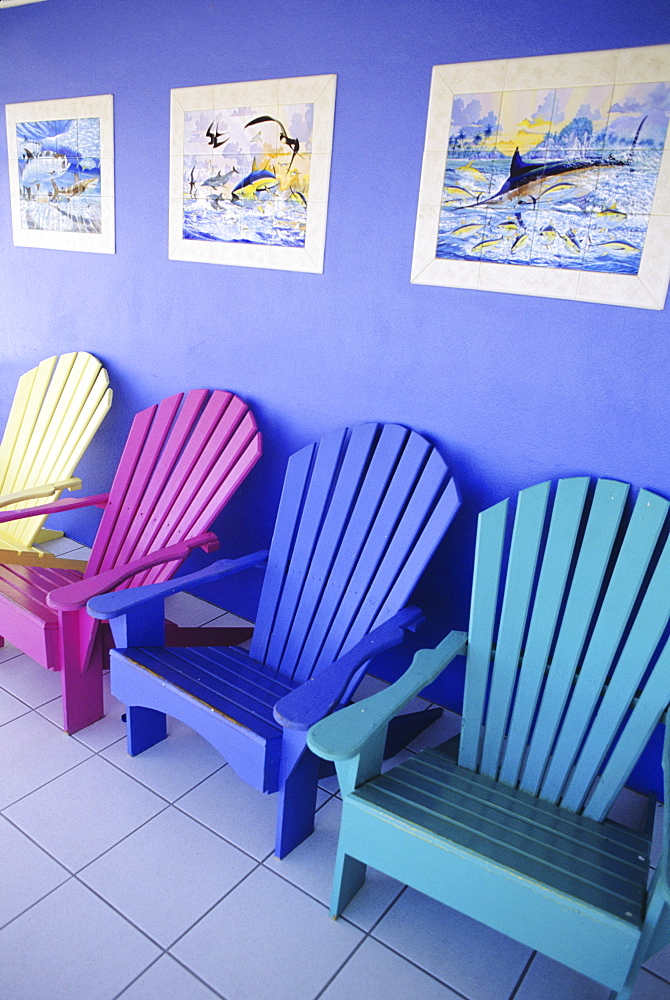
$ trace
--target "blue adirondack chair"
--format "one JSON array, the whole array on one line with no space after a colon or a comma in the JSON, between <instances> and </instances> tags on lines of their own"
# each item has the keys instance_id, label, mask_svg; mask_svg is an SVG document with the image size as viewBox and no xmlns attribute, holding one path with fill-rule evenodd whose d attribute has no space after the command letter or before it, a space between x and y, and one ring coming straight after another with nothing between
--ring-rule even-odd
<instances>
[{"instance_id":1,"label":"blue adirondack chair","mask_svg":"<svg viewBox=\"0 0 670 1000\"><path fill-rule=\"evenodd\" d=\"M216 747L243 779L264 793L279 792L276 854L283 857L313 831L319 762L305 746L309 725L349 700L373 655L399 641L421 618L419 611L403 607L459 506L458 491L439 452L419 434L398 425L367 424L335 433L293 455L289 461L270 550L232 562L223 561L166 585L153 585L91 600L88 611L96 617L111 619L117 649L111 653L111 682L114 695L128 705L128 753L136 754L166 737L165 713L183 720ZM267 566L250 653L234 648L182 649L146 648L162 646L162 598L181 589L191 589L252 565ZM398 739L409 738L436 717L430 713L412 721ZM283 698L291 692L296 703L294 717L287 724L282 716Z\"/></svg>"},{"instance_id":2,"label":"blue adirondack chair","mask_svg":"<svg viewBox=\"0 0 670 1000\"><path fill-rule=\"evenodd\" d=\"M643 489L631 512L626 504L628 485L600 479L592 492L587 478L561 480L552 499L547 483L520 492L510 543L507 500L482 513L479 520L469 632L451 632L435 650L420 650L407 672L389 688L316 724L307 738L312 751L336 763L344 799L331 912L339 915L364 881L368 864L608 986L620 1000L628 999L640 964L670 941L670 896L668 884L669 817L665 810L663 855L648 889L652 815L637 832L606 818L647 739L670 703L670 544L667 540L668 501ZM422 752L381 776L381 751L389 719L440 673L455 656L468 653L461 737ZM670 788L670 738L665 740L666 787Z\"/></svg>"}]
</instances>

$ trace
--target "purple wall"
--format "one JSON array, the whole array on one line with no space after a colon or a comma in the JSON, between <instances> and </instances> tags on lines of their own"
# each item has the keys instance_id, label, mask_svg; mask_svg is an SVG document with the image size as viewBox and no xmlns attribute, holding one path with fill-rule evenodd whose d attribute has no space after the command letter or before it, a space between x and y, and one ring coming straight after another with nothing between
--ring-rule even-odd
<instances>
[{"instance_id":1,"label":"purple wall","mask_svg":"<svg viewBox=\"0 0 670 1000\"><path fill-rule=\"evenodd\" d=\"M476 511L525 485L562 474L609 475L670 495L669 425L670 313L409 284L409 274L431 70L434 64L663 43L670 40L668 0L640 0L632 17L629 0L590 0L575 19L550 0L404 0L356 0L230 4L219 0L50 0L0 12L0 103L113 93L115 104L117 254L110 256L12 247L4 127L0 139L0 425L4 420L16 380L23 371L51 353L87 348L106 362L116 394L112 412L83 463L87 491L106 488L133 412L173 391L203 385L233 388L253 405L265 437L266 455L218 525L230 555L267 545L286 457L300 445L340 425L373 419L406 423L433 436L453 465L463 492L464 508L420 588L419 598L441 627L465 625ZM167 261L169 88L336 72L338 83L325 270L318 275ZM60 516L72 536L91 541L95 514ZM221 602L240 612L251 611L253 586L217 593Z\"/></svg>"}]
</instances>

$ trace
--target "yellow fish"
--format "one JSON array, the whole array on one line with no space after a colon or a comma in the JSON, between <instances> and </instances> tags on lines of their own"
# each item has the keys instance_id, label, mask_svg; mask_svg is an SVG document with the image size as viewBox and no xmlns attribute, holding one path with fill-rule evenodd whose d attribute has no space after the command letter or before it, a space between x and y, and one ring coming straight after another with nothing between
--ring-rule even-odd
<instances>
[{"instance_id":1,"label":"yellow fish","mask_svg":"<svg viewBox=\"0 0 670 1000\"><path fill-rule=\"evenodd\" d=\"M518 227L518 223L512 219L506 221L498 224L498 227L510 231L517 231Z\"/></svg>"},{"instance_id":2,"label":"yellow fish","mask_svg":"<svg viewBox=\"0 0 670 1000\"><path fill-rule=\"evenodd\" d=\"M614 204L608 208L603 209L597 213L599 216L603 216L619 218L626 218L627 214L617 209L615 204Z\"/></svg>"},{"instance_id":3,"label":"yellow fish","mask_svg":"<svg viewBox=\"0 0 670 1000\"><path fill-rule=\"evenodd\" d=\"M479 180L486 181L487 179L485 175L477 168L472 166L473 162L472 160L463 166L457 168L457 170L468 174L474 178Z\"/></svg>"},{"instance_id":4,"label":"yellow fish","mask_svg":"<svg viewBox=\"0 0 670 1000\"><path fill-rule=\"evenodd\" d=\"M469 198L473 197L472 193L461 187L457 186L448 186L444 189L447 194L449 194L458 198Z\"/></svg>"},{"instance_id":5,"label":"yellow fish","mask_svg":"<svg viewBox=\"0 0 670 1000\"><path fill-rule=\"evenodd\" d=\"M540 234L548 243L552 243L558 233L552 225L548 225L541 230Z\"/></svg>"},{"instance_id":6,"label":"yellow fish","mask_svg":"<svg viewBox=\"0 0 670 1000\"><path fill-rule=\"evenodd\" d=\"M529 233L523 233L519 236L518 236L512 245L511 250L513 252L517 249L521 248L529 238Z\"/></svg>"},{"instance_id":7,"label":"yellow fish","mask_svg":"<svg viewBox=\"0 0 670 1000\"><path fill-rule=\"evenodd\" d=\"M466 224L458 227L451 232L451 235L460 236L464 236L476 231L482 228L482 224L476 224Z\"/></svg>"},{"instance_id":8,"label":"yellow fish","mask_svg":"<svg viewBox=\"0 0 670 1000\"><path fill-rule=\"evenodd\" d=\"M570 230L565 234L559 234L569 249L574 252L580 252L581 248L577 239L574 233Z\"/></svg>"},{"instance_id":9,"label":"yellow fish","mask_svg":"<svg viewBox=\"0 0 670 1000\"><path fill-rule=\"evenodd\" d=\"M639 248L624 240L611 240L595 245L595 249L599 249L605 252L622 252L624 253L637 252Z\"/></svg>"},{"instance_id":10,"label":"yellow fish","mask_svg":"<svg viewBox=\"0 0 670 1000\"><path fill-rule=\"evenodd\" d=\"M485 239L481 241L472 248L471 252L475 253L473 252L480 250L482 251L491 247L495 245L501 241L501 237L496 237L498 238Z\"/></svg>"}]
</instances>

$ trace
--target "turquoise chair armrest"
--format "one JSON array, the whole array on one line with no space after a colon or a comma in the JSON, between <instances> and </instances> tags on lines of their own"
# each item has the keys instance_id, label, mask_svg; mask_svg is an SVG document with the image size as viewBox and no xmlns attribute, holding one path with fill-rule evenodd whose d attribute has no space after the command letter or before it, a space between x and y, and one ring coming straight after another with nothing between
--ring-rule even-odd
<instances>
[{"instance_id":1,"label":"turquoise chair armrest","mask_svg":"<svg viewBox=\"0 0 670 1000\"><path fill-rule=\"evenodd\" d=\"M336 761L348 760L359 756L369 744L377 739L381 730L385 730L391 720L406 704L435 679L454 658L465 653L467 646L467 633L452 631L436 648L419 650L405 673L389 687L365 700L355 703L320 721L309 730L307 741L310 748L315 754L325 759Z\"/></svg>"}]
</instances>

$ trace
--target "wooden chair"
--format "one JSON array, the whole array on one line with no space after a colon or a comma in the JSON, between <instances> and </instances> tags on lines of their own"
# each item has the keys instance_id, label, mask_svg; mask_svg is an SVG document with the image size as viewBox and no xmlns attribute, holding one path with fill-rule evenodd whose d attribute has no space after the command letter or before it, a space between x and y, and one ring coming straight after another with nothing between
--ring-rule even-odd
<instances>
[{"instance_id":1,"label":"wooden chair","mask_svg":"<svg viewBox=\"0 0 670 1000\"><path fill-rule=\"evenodd\" d=\"M549 515L549 483L520 492L510 546L506 500L484 512L479 519L469 632L453 632L434 650L420 650L409 670L389 688L315 725L307 738L312 751L336 763L344 800L331 910L332 916L341 913L364 880L368 864L608 986L620 1000L628 999L640 964L670 941L668 870L668 809L664 821L662 858L648 888L653 801L644 827L639 833L606 818L647 739L670 702L670 556L666 500L642 489L630 514L625 507L628 485L600 479L591 494L588 478L560 480ZM463 652L468 652L461 738L420 753L381 776L381 749L389 718ZM665 739L666 788L670 777L669 742Z\"/></svg>"},{"instance_id":2,"label":"wooden chair","mask_svg":"<svg viewBox=\"0 0 670 1000\"><path fill-rule=\"evenodd\" d=\"M81 480L72 475L111 405L112 391L108 386L107 372L96 358L84 352L74 352L45 360L20 378L0 446L0 509L18 510L29 505L34 508L59 497L63 489L76 490L81 488ZM58 537L63 533L43 529L46 513L0 525L0 562L22 562L22 553L40 554L34 543Z\"/></svg>"},{"instance_id":3,"label":"wooden chair","mask_svg":"<svg viewBox=\"0 0 670 1000\"><path fill-rule=\"evenodd\" d=\"M224 391L194 390L186 394L177 394L136 414L109 493L76 500L60 500L40 508L42 514L94 505L104 509L88 563L50 557L35 557L33 566L0 565L0 634L48 669L61 670L65 729L72 733L98 720L103 714L102 669L109 643L104 631L85 611L86 600L107 590L169 579L196 546L211 551L218 548L217 538L207 530L261 455L261 438L250 410L239 397ZM170 642L194 641L192 629L184 636L171 624ZM0 525L13 517L31 515L32 509L13 513L0 513ZM240 641L251 633L236 631L218 641Z\"/></svg>"},{"instance_id":4,"label":"wooden chair","mask_svg":"<svg viewBox=\"0 0 670 1000\"><path fill-rule=\"evenodd\" d=\"M89 611L98 617L112 619L116 648L111 655L112 690L128 707L128 749L134 755L166 737L165 713L175 716L202 734L249 784L266 793L279 792L276 853L281 858L313 831L319 761L305 748L308 725L349 701L373 654L399 641L421 616L415 609L401 610L460 504L457 489L440 454L424 437L398 425L367 424L332 434L294 454L289 461L270 550L232 563L223 562L177 581L128 594L109 594L89 602ZM253 564L267 566L250 653L238 649L178 650L147 648L161 646L162 597L184 587L189 589ZM436 717L434 712L418 720L406 720L408 738Z\"/></svg>"}]
</instances>

